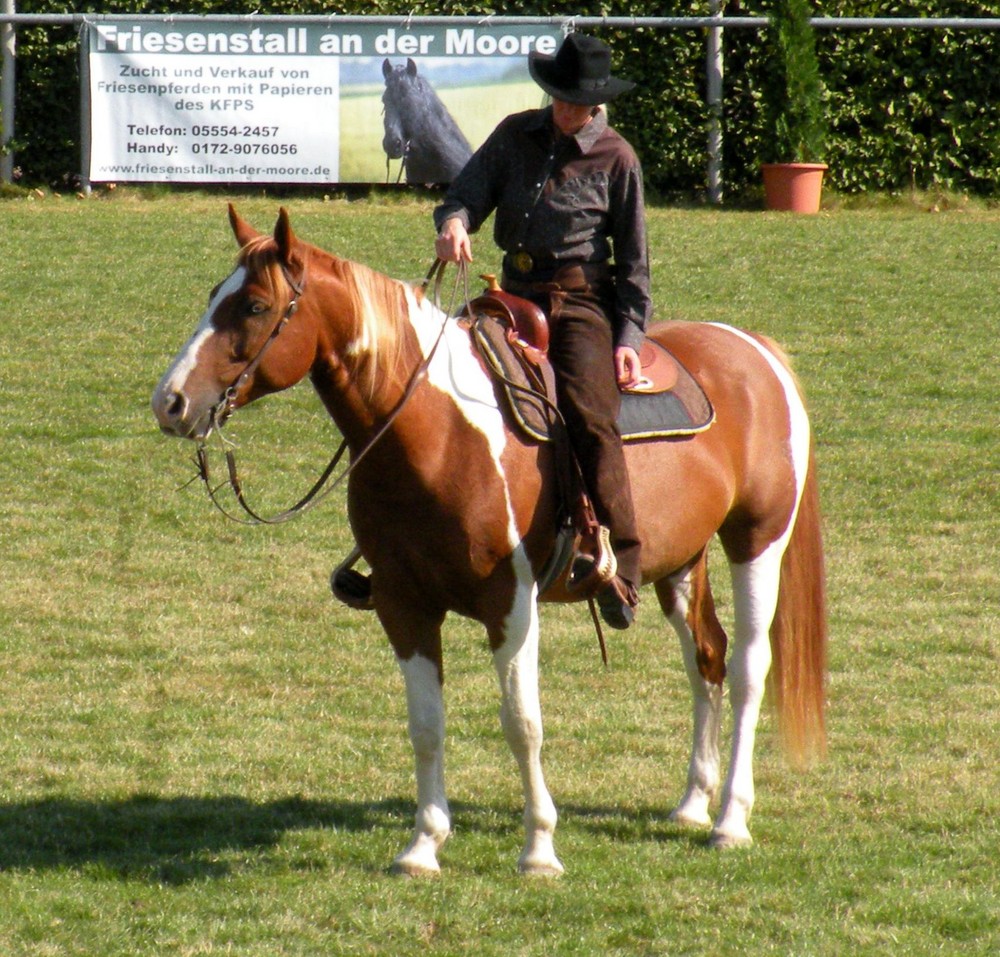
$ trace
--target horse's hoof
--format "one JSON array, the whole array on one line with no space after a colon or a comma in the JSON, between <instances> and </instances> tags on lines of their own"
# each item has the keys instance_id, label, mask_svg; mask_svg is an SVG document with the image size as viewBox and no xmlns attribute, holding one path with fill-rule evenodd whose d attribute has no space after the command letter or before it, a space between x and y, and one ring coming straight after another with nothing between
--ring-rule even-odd
<instances>
[{"instance_id":1,"label":"horse's hoof","mask_svg":"<svg viewBox=\"0 0 1000 957\"><path fill-rule=\"evenodd\" d=\"M439 841L426 835L422 834L415 838L413 842L396 856L390 869L391 874L409 877L434 877L440 875L440 867L437 859L436 852L443 840Z\"/></svg>"},{"instance_id":2,"label":"horse's hoof","mask_svg":"<svg viewBox=\"0 0 1000 957\"><path fill-rule=\"evenodd\" d=\"M522 859L519 863L518 867L521 874L528 877L553 878L562 876L564 872L563 866L556 857L548 859Z\"/></svg>"},{"instance_id":3,"label":"horse's hoof","mask_svg":"<svg viewBox=\"0 0 1000 957\"><path fill-rule=\"evenodd\" d=\"M410 878L431 878L440 876L440 868L435 861L432 867L425 862L401 857L396 859L390 867L390 871L392 875Z\"/></svg>"},{"instance_id":4,"label":"horse's hoof","mask_svg":"<svg viewBox=\"0 0 1000 957\"><path fill-rule=\"evenodd\" d=\"M521 875L530 878L550 879L559 878L564 874L564 869L558 862L554 865L550 864L533 867L523 867L519 868Z\"/></svg>"},{"instance_id":5,"label":"horse's hoof","mask_svg":"<svg viewBox=\"0 0 1000 957\"><path fill-rule=\"evenodd\" d=\"M703 815L685 811L678 807L670 813L669 818L671 822L680 826L690 828L703 829L711 826L711 818L706 814Z\"/></svg>"},{"instance_id":6,"label":"horse's hoof","mask_svg":"<svg viewBox=\"0 0 1000 957\"><path fill-rule=\"evenodd\" d=\"M748 832L744 835L736 834L729 834L713 831L708 843L709 847L716 850L728 850L751 847L753 841Z\"/></svg>"}]
</instances>

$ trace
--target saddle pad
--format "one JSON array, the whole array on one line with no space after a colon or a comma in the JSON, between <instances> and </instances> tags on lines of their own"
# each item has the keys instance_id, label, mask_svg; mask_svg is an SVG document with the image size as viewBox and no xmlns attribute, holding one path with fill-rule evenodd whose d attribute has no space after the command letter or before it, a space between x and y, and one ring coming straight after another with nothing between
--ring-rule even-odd
<instances>
[{"instance_id":1,"label":"saddle pad","mask_svg":"<svg viewBox=\"0 0 1000 957\"><path fill-rule=\"evenodd\" d=\"M536 441L549 441L555 392L548 363L543 369L524 362L515 354L508 340L505 325L494 316L479 315L472 325L473 339L497 386L498 391L514 423L528 437ZM676 380L668 391L623 393L618 423L624 442L690 435L706 430L714 419L714 410L701 388L686 369L668 351L652 340L647 339L643 347L661 352L676 366ZM549 386L547 396L542 385L543 378Z\"/></svg>"},{"instance_id":2,"label":"saddle pad","mask_svg":"<svg viewBox=\"0 0 1000 957\"><path fill-rule=\"evenodd\" d=\"M473 323L471 328L474 342L494 381L499 395L503 400L515 424L531 439L542 442L549 441L555 394L550 367L543 370L521 360L514 352L507 337L507 327L496 315L480 314Z\"/></svg>"},{"instance_id":3,"label":"saddle pad","mask_svg":"<svg viewBox=\"0 0 1000 957\"><path fill-rule=\"evenodd\" d=\"M630 441L691 435L708 429L714 420L714 409L704 392L688 371L672 354L657 342L648 338L644 342L642 353L645 372L647 353L658 353L675 366L676 377L666 391L627 391L623 393L618 425L624 441Z\"/></svg>"}]
</instances>

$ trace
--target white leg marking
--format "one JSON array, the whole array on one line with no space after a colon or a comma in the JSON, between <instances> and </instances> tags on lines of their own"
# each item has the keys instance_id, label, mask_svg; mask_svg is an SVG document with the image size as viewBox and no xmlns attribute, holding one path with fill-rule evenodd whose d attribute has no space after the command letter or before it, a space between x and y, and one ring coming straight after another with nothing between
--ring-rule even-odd
<instances>
[{"instance_id":1,"label":"white leg marking","mask_svg":"<svg viewBox=\"0 0 1000 957\"><path fill-rule=\"evenodd\" d=\"M718 791L720 779L720 757L719 744L723 695L721 687L705 680L699 672L694 638L688 622L690 603L690 572L671 580L675 598L674 607L669 619L680 639L684 664L692 691L693 711L693 739L688 771L686 792L677 806L671 813L671 820L681 824L700 827L711 826L709 808Z\"/></svg>"},{"instance_id":2,"label":"white leg marking","mask_svg":"<svg viewBox=\"0 0 1000 957\"><path fill-rule=\"evenodd\" d=\"M501 723L506 739L519 766L525 797L524 821L526 834L525 846L519 860L519 869L526 874L555 876L563 873L563 866L555 855L553 840L557 819L556 809L545 784L540 758L543 739L542 719L539 696L538 662L539 621L537 607L537 588L530 579L530 570L522 549L518 549L515 558L515 568L521 579L514 605L504 624L504 640L493 656L501 691Z\"/></svg>"},{"instance_id":3,"label":"white leg marking","mask_svg":"<svg viewBox=\"0 0 1000 957\"><path fill-rule=\"evenodd\" d=\"M728 673L734 721L731 763L722 793L720 812L712 831L712 844L718 848L751 844L748 822L754 804L753 753L757 725L771 659L769 631L776 607L784 540L771 545L763 554L749 562L732 566L734 617L734 638Z\"/></svg>"},{"instance_id":4,"label":"white leg marking","mask_svg":"<svg viewBox=\"0 0 1000 957\"><path fill-rule=\"evenodd\" d=\"M440 873L437 851L450 834L450 816L445 793L444 776L444 740L445 728L443 694L436 665L430 660L415 654L410 660L398 662L405 680L409 720L409 732L414 752L417 784L417 809L414 835L408 847L395 858L393 872L414 876Z\"/></svg>"},{"instance_id":5,"label":"white leg marking","mask_svg":"<svg viewBox=\"0 0 1000 957\"><path fill-rule=\"evenodd\" d=\"M526 839L518 869L527 874L556 875L564 872L552 846L557 813L545 783L540 758L543 736L538 677L539 622L537 608L537 587L518 532L502 460L508 437L491 382L471 352L467 333L450 321L427 374L431 383L453 397L462 416L486 438L497 472L504 484L508 534L512 564L518 584L513 606L503 624L503 633L494 660L501 692L501 724L507 741L518 764L524 789ZM413 299L409 311L425 354L430 351L442 323L443 313L426 300L419 304Z\"/></svg>"}]
</instances>

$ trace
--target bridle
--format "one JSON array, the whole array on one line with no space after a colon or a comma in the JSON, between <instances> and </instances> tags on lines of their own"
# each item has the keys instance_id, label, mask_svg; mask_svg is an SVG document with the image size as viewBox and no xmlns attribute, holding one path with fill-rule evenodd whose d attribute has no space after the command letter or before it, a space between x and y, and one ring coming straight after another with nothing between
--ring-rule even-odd
<instances>
[{"instance_id":1,"label":"bridle","mask_svg":"<svg viewBox=\"0 0 1000 957\"><path fill-rule=\"evenodd\" d=\"M240 479L233 445L222 433L222 427L234 412L237 396L258 368L268 350L296 312L306 285L306 268L296 283L283 263L281 267L285 279L294 294L287 307L254 357L250 360L231 385L225 389L209 413L212 428L208 436L217 435L223 446L228 475L227 480L213 485L206 439L200 440L196 452L197 478L203 482L213 504L229 519L244 525L281 524L313 508L346 480L386 433L414 393L425 375L440 343L452 314L460 283L464 282L466 302L469 298L467 266L465 262L460 262L450 308L443 311L444 317L432 348L413 373L401 398L384 422L332 484L327 484L347 449L347 440L343 439L334 455L310 490L295 504L274 515L264 517L247 502ZM446 262L436 259L423 283L425 289L433 282L433 302L440 307L439 296ZM218 492L227 484L246 516L235 514L219 498Z\"/></svg>"},{"instance_id":2,"label":"bridle","mask_svg":"<svg viewBox=\"0 0 1000 957\"><path fill-rule=\"evenodd\" d=\"M402 181L403 176L406 171L406 164L410 150L411 140L407 139L404 144L402 152L400 156L400 167L394 184L397 185ZM387 153L386 158L386 184L391 184L391 161Z\"/></svg>"},{"instance_id":3,"label":"bridle","mask_svg":"<svg viewBox=\"0 0 1000 957\"><path fill-rule=\"evenodd\" d=\"M402 134L402 120L400 120L400 138L403 144L402 150L400 154L400 167L394 184L397 185L401 182L406 170L406 165L412 141L412 138L403 139ZM387 152L386 155L386 184L391 185L391 160ZM383 116L385 115L386 109L383 100Z\"/></svg>"},{"instance_id":4,"label":"bridle","mask_svg":"<svg viewBox=\"0 0 1000 957\"><path fill-rule=\"evenodd\" d=\"M209 411L209 419L212 430L221 429L225 423L235 410L235 405L238 394L254 374L271 346L297 310L299 298L304 294L306 278L305 268L300 280L296 281L291 275L286 265L282 263L281 268L285 281L294 293L283 314L279 318L256 354L246 365L231 385L223 391L218 402Z\"/></svg>"}]
</instances>

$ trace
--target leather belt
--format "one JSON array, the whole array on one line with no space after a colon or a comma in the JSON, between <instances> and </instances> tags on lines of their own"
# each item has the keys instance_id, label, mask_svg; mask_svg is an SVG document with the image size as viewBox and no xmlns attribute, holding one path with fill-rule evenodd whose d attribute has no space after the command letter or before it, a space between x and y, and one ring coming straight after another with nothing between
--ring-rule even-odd
<instances>
[{"instance_id":1,"label":"leather belt","mask_svg":"<svg viewBox=\"0 0 1000 957\"><path fill-rule=\"evenodd\" d=\"M514 276L538 278L550 275L558 269L560 264L554 257L530 253L525 250L519 250L505 256L503 269Z\"/></svg>"},{"instance_id":2,"label":"leather belt","mask_svg":"<svg viewBox=\"0 0 1000 957\"><path fill-rule=\"evenodd\" d=\"M614 275L614 268L609 262L593 263L549 260L550 264L546 269L535 269L525 275L513 268L510 255L504 258L503 287L512 286L511 291L517 291L512 287L519 285L525 288L537 287L540 291L545 288L559 287L569 290L582 289L608 282Z\"/></svg>"}]
</instances>

